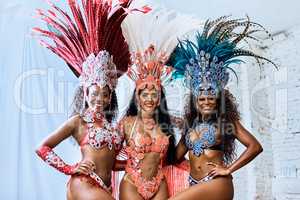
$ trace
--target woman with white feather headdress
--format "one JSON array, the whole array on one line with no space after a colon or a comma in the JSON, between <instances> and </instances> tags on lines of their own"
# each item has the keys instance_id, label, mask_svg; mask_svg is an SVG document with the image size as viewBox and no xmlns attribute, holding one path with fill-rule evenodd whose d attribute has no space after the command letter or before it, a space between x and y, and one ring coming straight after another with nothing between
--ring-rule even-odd
<instances>
[{"instance_id":1,"label":"woman with white feather headdress","mask_svg":"<svg viewBox=\"0 0 300 200\"><path fill-rule=\"evenodd\" d=\"M132 55L132 64L127 73L128 77L135 82L135 90L126 115L121 121L119 127L119 131L125 134L125 138L127 143L126 150L127 158L126 169L126 173L122 180L120 187L120 199L140 200L147 199L167 199L169 196L168 188L165 176L163 172L163 166L174 163L174 135L171 124L165 97L164 85L167 84L172 75L171 68L165 65L171 53L178 43L178 39L183 37L200 26L201 22L188 16L178 14L176 12L164 9L157 9L145 15L128 16L122 25L122 29Z\"/></svg>"}]
</instances>

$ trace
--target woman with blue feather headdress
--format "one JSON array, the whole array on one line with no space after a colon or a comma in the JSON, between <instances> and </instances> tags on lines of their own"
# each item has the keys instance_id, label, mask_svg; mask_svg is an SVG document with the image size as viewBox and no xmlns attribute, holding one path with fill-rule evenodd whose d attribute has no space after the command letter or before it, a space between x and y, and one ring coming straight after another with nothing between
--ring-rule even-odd
<instances>
[{"instance_id":1,"label":"woman with blue feather headdress","mask_svg":"<svg viewBox=\"0 0 300 200\"><path fill-rule=\"evenodd\" d=\"M207 20L201 33L197 32L194 41L188 39L180 41L177 47L173 52L169 60L169 64L175 68L173 75L174 78L184 78L184 83L191 91L191 96L190 109L186 114L187 124L187 128L176 149L176 158L179 162L184 159L184 155L188 152L190 164L190 174L188 179L190 187L174 196L172 200L191 199L218 200L229 200L233 199L234 191L231 174L247 164L263 151L262 147L255 137L243 127L239 121L240 117L234 97L225 87L229 80L229 72L233 72L237 76L231 65L243 62L241 57L246 56L255 58L260 64L260 60L266 61L277 67L271 60L256 54L245 47L240 47L240 44L251 40L260 41L253 35L257 32L262 31L268 33L260 24L250 21L248 17L245 19L234 19L224 16L213 21ZM237 159L235 159L234 142L236 138L241 143L247 148Z\"/></svg>"}]
</instances>

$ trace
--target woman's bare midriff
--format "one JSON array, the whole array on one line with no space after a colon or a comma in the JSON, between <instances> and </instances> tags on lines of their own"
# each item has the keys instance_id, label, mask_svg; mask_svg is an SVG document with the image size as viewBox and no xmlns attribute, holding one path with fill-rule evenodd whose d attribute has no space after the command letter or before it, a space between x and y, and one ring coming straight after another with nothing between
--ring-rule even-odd
<instances>
[{"instance_id":1,"label":"woman's bare midriff","mask_svg":"<svg viewBox=\"0 0 300 200\"><path fill-rule=\"evenodd\" d=\"M96 168L95 172L104 182L107 186L109 186L111 181L111 172L113 168L115 160L116 154L114 150L110 150L108 147L104 147L98 150L93 149L93 148L88 145L85 146L81 148L82 154L82 161L90 161L94 163Z\"/></svg>"},{"instance_id":2,"label":"woman's bare midriff","mask_svg":"<svg viewBox=\"0 0 300 200\"><path fill-rule=\"evenodd\" d=\"M218 165L223 165L223 152L216 150L212 150L206 149L199 157L195 156L192 151L189 152L189 156L191 169L190 173L192 177L198 180L208 175L207 174L215 167L207 164L208 162L212 162Z\"/></svg>"},{"instance_id":3,"label":"woman's bare midriff","mask_svg":"<svg viewBox=\"0 0 300 200\"><path fill-rule=\"evenodd\" d=\"M150 180L157 175L158 171L158 166L160 162L160 158L159 153L151 152L145 154L145 157L141 162L140 166L141 170L141 174L146 180ZM125 175L132 181L130 174Z\"/></svg>"},{"instance_id":4,"label":"woman's bare midriff","mask_svg":"<svg viewBox=\"0 0 300 200\"><path fill-rule=\"evenodd\" d=\"M145 159L141 160L140 166L142 174L143 177L147 179L151 179L153 177L157 175L159 163L160 163L160 155L159 153L151 152L150 153L146 153L144 158Z\"/></svg>"}]
</instances>

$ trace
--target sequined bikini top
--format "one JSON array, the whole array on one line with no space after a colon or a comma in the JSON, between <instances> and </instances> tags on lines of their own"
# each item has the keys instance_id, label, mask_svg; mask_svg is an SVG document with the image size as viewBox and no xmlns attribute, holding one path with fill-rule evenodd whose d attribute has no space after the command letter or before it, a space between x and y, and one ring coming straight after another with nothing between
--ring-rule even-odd
<instances>
[{"instance_id":1,"label":"sequined bikini top","mask_svg":"<svg viewBox=\"0 0 300 200\"><path fill-rule=\"evenodd\" d=\"M100 149L107 146L111 151L113 148L117 151L118 151L122 148L122 144L124 139L124 135L123 134L116 131L111 125L103 116L100 116L96 119L102 123L102 127L95 127L94 124L95 120L93 115L89 112L87 112L82 116L83 120L87 123L87 128L86 133L83 139L80 143L81 148L82 147L87 144L96 149Z\"/></svg>"},{"instance_id":2,"label":"sequined bikini top","mask_svg":"<svg viewBox=\"0 0 300 200\"><path fill-rule=\"evenodd\" d=\"M204 151L205 149L218 150L222 150L222 149L221 145L217 144L216 143L216 136L217 130L215 126L211 123L207 122L202 122L204 123L199 123L195 125L193 125L193 128L189 129L185 135L185 143L186 147L190 150L192 150L194 155L199 157ZM190 137L191 137L191 133L194 131L198 132L196 133L201 133L198 138L192 141Z\"/></svg>"},{"instance_id":3,"label":"sequined bikini top","mask_svg":"<svg viewBox=\"0 0 300 200\"><path fill-rule=\"evenodd\" d=\"M137 119L136 119L132 128L130 136L128 145L126 148L126 152L130 160L142 160L145 156L146 153L155 152L160 154L160 158L162 159L165 155L168 149L169 141L169 137L167 136L161 136L157 138L153 138L149 136L145 136L145 135L138 132L136 132L135 137L138 137L136 142L132 136L135 131L135 127L137 122Z\"/></svg>"}]
</instances>

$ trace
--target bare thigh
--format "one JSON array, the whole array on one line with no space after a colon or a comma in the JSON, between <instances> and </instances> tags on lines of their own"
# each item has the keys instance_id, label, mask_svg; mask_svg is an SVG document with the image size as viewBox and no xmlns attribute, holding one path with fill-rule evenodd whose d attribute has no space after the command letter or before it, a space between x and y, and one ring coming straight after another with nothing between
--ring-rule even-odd
<instances>
[{"instance_id":1,"label":"bare thigh","mask_svg":"<svg viewBox=\"0 0 300 200\"><path fill-rule=\"evenodd\" d=\"M230 177L219 177L214 179L209 181L210 182L195 185L175 195L174 197L170 198L170 200L193 200L197 197L197 200L232 200L233 198L234 191L233 187L232 178Z\"/></svg>"},{"instance_id":2,"label":"bare thigh","mask_svg":"<svg viewBox=\"0 0 300 200\"><path fill-rule=\"evenodd\" d=\"M158 191L152 199L153 200L164 200L168 199L169 195L168 194L168 187L165 179L163 179L161 183Z\"/></svg>"},{"instance_id":3,"label":"bare thigh","mask_svg":"<svg viewBox=\"0 0 300 200\"><path fill-rule=\"evenodd\" d=\"M144 200L142 196L138 193L136 186L135 186L131 183L123 178L120 184L120 187L119 200Z\"/></svg>"},{"instance_id":4,"label":"bare thigh","mask_svg":"<svg viewBox=\"0 0 300 200\"><path fill-rule=\"evenodd\" d=\"M99 187L92 185L89 183L85 181L80 179L80 177L72 177L69 182L68 184L67 191L67 200L114 200L114 198L107 192Z\"/></svg>"},{"instance_id":5,"label":"bare thigh","mask_svg":"<svg viewBox=\"0 0 300 200\"><path fill-rule=\"evenodd\" d=\"M138 193L137 188L134 184L127 180L123 180L125 179L123 178L120 185L120 193L119 200L144 200L142 196ZM153 200L164 200L168 199L168 189L166 181L165 182L165 178L161 183L159 188L157 192L152 199Z\"/></svg>"}]
</instances>

